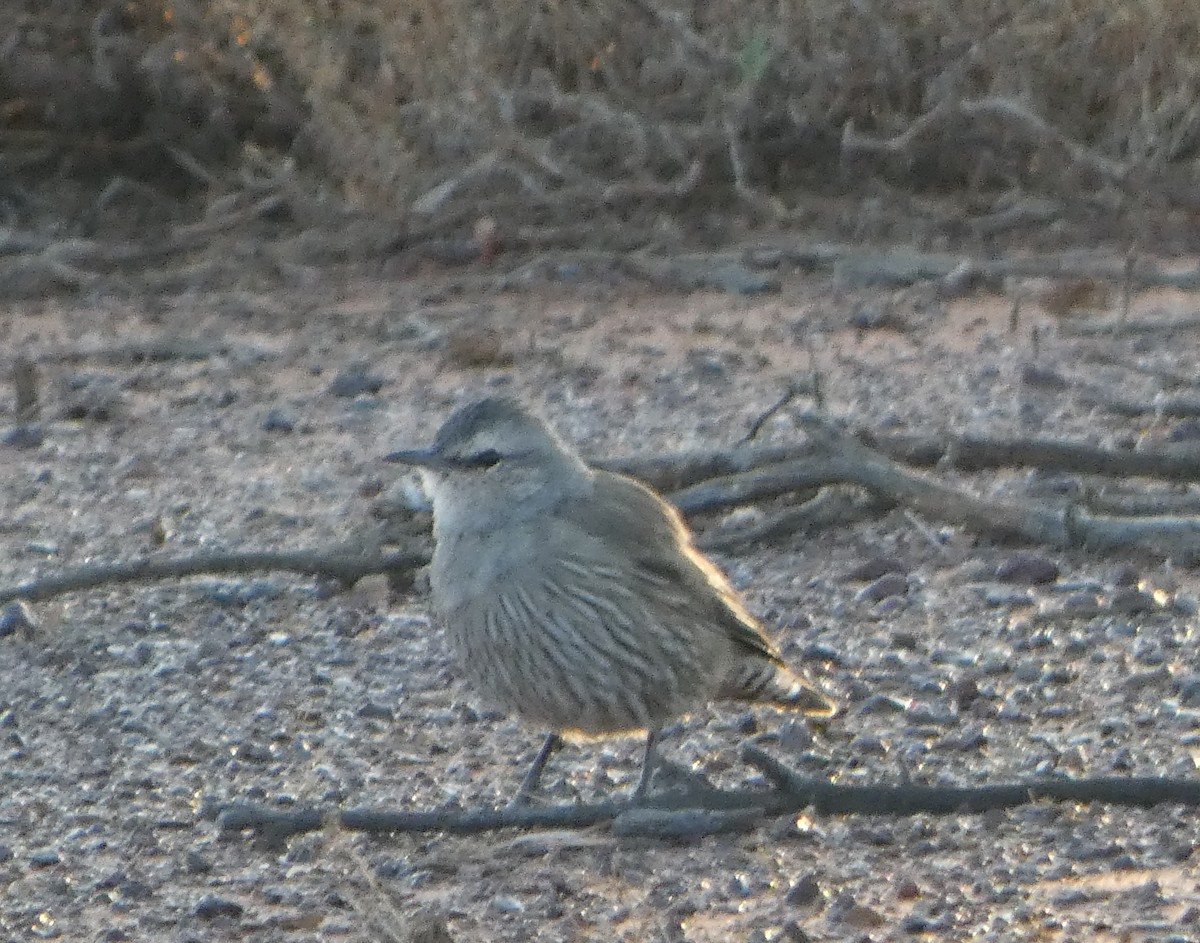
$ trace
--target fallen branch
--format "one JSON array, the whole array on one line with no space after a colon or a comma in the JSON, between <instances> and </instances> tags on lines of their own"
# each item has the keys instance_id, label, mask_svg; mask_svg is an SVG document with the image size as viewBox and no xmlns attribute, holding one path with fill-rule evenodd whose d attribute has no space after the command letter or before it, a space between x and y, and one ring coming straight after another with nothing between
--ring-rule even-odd
<instances>
[{"instance_id":1,"label":"fallen branch","mask_svg":"<svg viewBox=\"0 0 1200 943\"><path fill-rule=\"evenodd\" d=\"M91 360L117 364L180 361L201 361L218 357L228 357L245 362L271 359L275 354L260 348L234 343L221 338L164 334L158 338L134 340L125 343L66 348L56 348L30 354L39 363L64 363Z\"/></svg>"},{"instance_id":2,"label":"fallen branch","mask_svg":"<svg viewBox=\"0 0 1200 943\"><path fill-rule=\"evenodd\" d=\"M1152 492L1133 493L1120 491L1108 491L1086 494L1085 505L1094 512L1127 517L1154 515L1200 515L1200 495L1193 488L1183 492L1166 491L1160 488Z\"/></svg>"},{"instance_id":3,"label":"fallen branch","mask_svg":"<svg viewBox=\"0 0 1200 943\"><path fill-rule=\"evenodd\" d=\"M916 785L862 785L830 782L803 777L757 747L746 746L742 756L765 775L773 789L706 790L699 796L688 790L653 793L639 805L625 799L554 806L523 806L478 810L391 811L360 808L326 812L311 807L281 808L246 802L229 803L218 812L218 827L223 833L250 831L276 847L291 836L319 829L331 815L343 829L379 833L432 831L471 834L508 828L527 829L584 828L608 822L618 835L692 840L716 832L749 830L762 824L764 819L811 810L818 815L851 815L978 814L1043 801L1104 804L1146 808L1162 804L1200 805L1200 779L1157 777L1042 778L1023 783L960 787Z\"/></svg>"},{"instance_id":4,"label":"fallen branch","mask_svg":"<svg viewBox=\"0 0 1200 943\"><path fill-rule=\"evenodd\" d=\"M809 443L794 443L787 445L745 444L726 449L703 450L668 453L652 453L616 458L594 457L587 460L594 467L633 476L664 492L669 492L688 487L710 478L750 471L755 468L805 456L812 451Z\"/></svg>"},{"instance_id":5,"label":"fallen branch","mask_svg":"<svg viewBox=\"0 0 1200 943\"><path fill-rule=\"evenodd\" d=\"M622 269L657 286L676 291L719 290L738 295L750 295L779 291L779 280L772 275L757 271L741 262L731 259L715 265L691 255L660 257L639 253L628 256L622 262Z\"/></svg>"},{"instance_id":6,"label":"fallen branch","mask_svg":"<svg viewBox=\"0 0 1200 943\"><path fill-rule=\"evenodd\" d=\"M879 436L860 434L862 441L897 460L920 467L947 466L966 471L990 470L1008 467L1034 467L1044 471L1067 472L1092 475L1133 476L1180 482L1200 482L1200 448L1183 445L1127 450L1110 449L1085 443L1048 439L1004 439L964 435L943 440L925 436Z\"/></svg>"},{"instance_id":7,"label":"fallen branch","mask_svg":"<svg viewBox=\"0 0 1200 943\"><path fill-rule=\"evenodd\" d=\"M720 509L835 483L856 484L888 501L977 532L1062 547L1085 546L1100 549L1137 547L1184 560L1200 559L1200 518L1160 516L1127 518L1093 515L1081 506L983 499L968 491L930 478L904 467L847 434L835 430L820 417L809 415L800 419L815 446L810 456L696 484L672 495L671 499L684 514Z\"/></svg>"},{"instance_id":8,"label":"fallen branch","mask_svg":"<svg viewBox=\"0 0 1200 943\"><path fill-rule=\"evenodd\" d=\"M1193 806L1200 805L1200 778L1145 777L1040 778L1028 782L967 787L926 786L913 784L897 786L876 786L835 783L801 776L757 747L747 746L743 751L744 758L762 771L775 787L783 808L773 803L768 808L780 814L811 808L818 814L858 814L883 815L979 813L1009 808L1044 800L1078 803L1098 803L1145 808L1171 803Z\"/></svg>"},{"instance_id":9,"label":"fallen branch","mask_svg":"<svg viewBox=\"0 0 1200 943\"><path fill-rule=\"evenodd\" d=\"M1077 165L1121 185L1129 176L1130 166L1110 160L1097 152L1075 141L1017 101L999 97L989 97L975 100L957 100L948 98L914 120L904 132L889 139L873 139L855 131L852 122L847 122L843 135L843 151L849 153L857 152L893 154L911 158L914 142L923 137L948 133L947 126L956 121L994 120L1002 123L1011 131L1020 133L1036 145L1059 147Z\"/></svg>"},{"instance_id":10,"label":"fallen branch","mask_svg":"<svg viewBox=\"0 0 1200 943\"><path fill-rule=\"evenodd\" d=\"M1107 367L1113 367L1152 378L1162 387L1172 389L1187 389L1200 392L1200 378L1197 374L1167 369L1156 363L1149 363L1134 361L1111 352L1107 349L1093 349L1081 351L1083 360ZM1196 317L1194 326L1200 329L1200 317ZM1140 322L1146 325L1159 322Z\"/></svg>"},{"instance_id":11,"label":"fallen branch","mask_svg":"<svg viewBox=\"0 0 1200 943\"><path fill-rule=\"evenodd\" d=\"M1152 415L1175 418L1191 418L1200 417L1200 398L1192 396L1156 396L1151 400L1138 400L1117 394L1097 385L1076 383L1068 387L1082 403L1100 408L1113 414L1128 418Z\"/></svg>"},{"instance_id":12,"label":"fallen branch","mask_svg":"<svg viewBox=\"0 0 1200 943\"><path fill-rule=\"evenodd\" d=\"M1137 476L1177 482L1200 482L1200 446L1176 445L1130 450L1109 449L1091 444L1049 439L995 438L968 434L948 437L905 435L879 435L863 431L855 433L864 444L896 460L918 467L953 467L967 472L1016 467L1034 467L1047 471L1116 476ZM589 461L596 467L631 475L665 492L684 489L710 479L747 472L785 462L805 459L814 455L814 445L807 441L783 445L742 444L726 449L636 455L622 458L594 458Z\"/></svg>"},{"instance_id":13,"label":"fallen branch","mask_svg":"<svg viewBox=\"0 0 1200 943\"><path fill-rule=\"evenodd\" d=\"M904 468L883 455L814 418L806 422L813 445L812 455L722 478L710 480L672 494L671 501L685 514L717 510L835 483L856 484L893 503L909 507L942 520L948 520L989 533L1021 537L1034 542L1059 544L1067 539L1062 509L997 501L985 501L964 490L937 481Z\"/></svg>"},{"instance_id":14,"label":"fallen branch","mask_svg":"<svg viewBox=\"0 0 1200 943\"><path fill-rule=\"evenodd\" d=\"M365 576L384 573L404 575L429 561L428 553L419 549L405 549L383 554L364 554L352 552L302 551L280 553L263 551L202 553L187 557L158 559L152 557L118 563L89 565L55 575L26 581L13 587L0 587L0 604L16 600L36 601L104 585L163 579L173 579L206 574L244 574L259 571L291 571L334 580L348 586Z\"/></svg>"},{"instance_id":15,"label":"fallen branch","mask_svg":"<svg viewBox=\"0 0 1200 943\"><path fill-rule=\"evenodd\" d=\"M1110 336L1150 334L1158 333L1171 335L1200 329L1200 314L1182 317L1129 320L1122 320L1118 318L1078 320L1061 320L1058 329L1060 334L1071 336Z\"/></svg>"},{"instance_id":16,"label":"fallen branch","mask_svg":"<svg viewBox=\"0 0 1200 943\"><path fill-rule=\"evenodd\" d=\"M853 284L888 285L903 286L930 280L944 280L952 276L957 280L979 279L998 282L1007 278L1086 278L1120 284L1128 277L1134 287L1171 287L1187 290L1200 289L1200 266L1176 270L1165 269L1139 259L1132 273L1127 273L1125 259L1094 254L1068 253L976 259L950 253L928 253L907 249L882 250L834 243L799 243L778 242L763 244L741 253L710 253L711 264L720 264L737 257L752 267L775 267L784 264L808 269L821 268L834 269L841 281Z\"/></svg>"},{"instance_id":17,"label":"fallen branch","mask_svg":"<svg viewBox=\"0 0 1200 943\"><path fill-rule=\"evenodd\" d=\"M151 265L205 248L218 235L245 225L254 220L275 215L290 205L289 198L276 192L262 197L247 207L177 228L165 238L114 242L83 238L60 239L9 232L0 236L0 296L35 296L51 288L62 287L78 290L106 287L128 291L135 288L164 290L198 283L198 276L210 274L226 262L225 258L170 268L157 268Z\"/></svg>"},{"instance_id":18,"label":"fallen branch","mask_svg":"<svg viewBox=\"0 0 1200 943\"><path fill-rule=\"evenodd\" d=\"M866 501L847 493L845 489L829 486L799 506L784 508L752 524L739 527L723 527L705 531L697 537L696 544L703 550L714 550L726 552L737 547L788 538L799 532L827 528L836 525L845 526L880 509L880 502Z\"/></svg>"},{"instance_id":19,"label":"fallen branch","mask_svg":"<svg viewBox=\"0 0 1200 943\"><path fill-rule=\"evenodd\" d=\"M787 446L744 444L725 450L648 455L593 461L596 466L633 475L663 490L684 514L699 514L841 483L864 488L887 506L903 505L926 516L987 533L1058 546L1086 545L1098 548L1142 547L1188 560L1200 557L1200 517L1182 514L1135 517L1093 513L1107 508L1102 497L1075 505L988 501L899 465L889 456L898 456L910 465L929 467L947 465L970 471L1025 465L1084 474L1143 476L1182 482L1200 481L1200 448L1181 446L1133 452L1051 440L1010 440L965 436L948 439L902 436L857 439L822 425L809 428L810 440ZM109 584L224 573L240 574L277 569L333 579L348 585L369 574L386 573L401 582L429 560L427 550L406 547L389 554L363 554L359 551L219 552L172 559L147 558L111 564L96 564L0 589L0 604L17 599L34 601ZM862 515L865 509L835 492L824 492L802 506L785 509L750 527L711 531L698 537L705 549L727 549Z\"/></svg>"},{"instance_id":20,"label":"fallen branch","mask_svg":"<svg viewBox=\"0 0 1200 943\"><path fill-rule=\"evenodd\" d=\"M149 261L174 255L200 247L214 236L242 226L251 221L278 213L288 206L288 197L274 192L258 199L251 205L220 216L177 227L167 238L120 242L79 238L61 239L9 231L4 241L24 247L23 253L8 251L8 255L25 256L24 261L29 262L38 257L47 262L105 268L142 265Z\"/></svg>"}]
</instances>

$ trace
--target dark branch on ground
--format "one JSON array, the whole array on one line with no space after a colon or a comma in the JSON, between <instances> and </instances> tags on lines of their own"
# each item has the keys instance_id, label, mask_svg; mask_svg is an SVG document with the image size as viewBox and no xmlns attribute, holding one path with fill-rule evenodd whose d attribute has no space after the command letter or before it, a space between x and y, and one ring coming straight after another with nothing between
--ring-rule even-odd
<instances>
[{"instance_id":1,"label":"dark branch on ground","mask_svg":"<svg viewBox=\"0 0 1200 943\"><path fill-rule=\"evenodd\" d=\"M1137 476L1169 481L1200 482L1200 447L1179 445L1133 450L1110 449L1086 443L1044 438L1000 438L967 434L947 437L859 432L855 434L865 444L895 460L917 467L947 466L970 472L1031 466L1046 471L1119 476ZM664 492L673 492L712 479L812 456L815 448L811 440L787 445L741 444L728 449L638 455L622 458L599 458L591 460L595 466L635 476Z\"/></svg>"},{"instance_id":2,"label":"dark branch on ground","mask_svg":"<svg viewBox=\"0 0 1200 943\"><path fill-rule=\"evenodd\" d=\"M787 495L824 490L798 507L777 510L756 525L702 533L698 542L710 549L725 549L859 517L872 505L847 499L843 492L852 485L867 492L876 507L902 506L934 519L983 533L1061 547L1083 546L1095 549L1139 548L1185 561L1200 558L1200 516L1186 513L1186 504L1169 514L1170 502L1149 514L1100 513L1112 502L1077 503L985 498L914 469L949 467L971 472L1009 467L1030 467L1088 475L1137 476L1176 482L1200 482L1200 447L1181 445L1132 451L1050 439L1000 439L967 435L954 437L852 435L811 414L799 420L808 437L803 442L786 445L741 444L725 450L644 455L593 461L596 466L630 474L660 488L685 515L702 514ZM211 574L244 574L259 571L288 571L335 580L348 586L367 575L385 573L400 585L429 560L428 548L406 543L391 553L365 553L357 548L290 552L218 552L178 558L147 558L108 564L92 564L0 589L0 604L16 599L35 601L105 585ZM833 485L843 493L836 499L826 492ZM1155 503L1148 497L1142 507L1153 511Z\"/></svg>"},{"instance_id":3,"label":"dark branch on ground","mask_svg":"<svg viewBox=\"0 0 1200 943\"><path fill-rule=\"evenodd\" d=\"M56 575L30 580L13 587L0 587L0 604L20 598L32 602L68 593L112 584L165 579L175 579L204 574L245 574L258 571L286 571L335 580L348 587L365 576L377 574L405 574L428 562L429 553L416 548L379 554L318 551L273 552L261 551L203 553L185 557L160 559L146 558L109 564L88 565Z\"/></svg>"},{"instance_id":4,"label":"dark branch on ground","mask_svg":"<svg viewBox=\"0 0 1200 943\"><path fill-rule=\"evenodd\" d=\"M379 833L436 831L469 834L501 829L582 828L609 822L617 835L691 840L714 832L745 831L763 824L763 819L810 810L817 815L850 815L977 814L1042 801L1106 804L1144 808L1161 804L1200 805L1200 779L1157 777L1040 778L1024 782L966 787L916 785L865 785L837 783L803 777L757 747L747 746L742 755L770 781L772 789L689 789L655 793L636 806L626 799L553 806L523 806L478 810L448 809L408 812L355 808L338 811L301 807L285 809L241 801L220 809L217 826L225 833L251 830L266 842L277 845L294 835L319 829L330 815L343 829Z\"/></svg>"}]
</instances>

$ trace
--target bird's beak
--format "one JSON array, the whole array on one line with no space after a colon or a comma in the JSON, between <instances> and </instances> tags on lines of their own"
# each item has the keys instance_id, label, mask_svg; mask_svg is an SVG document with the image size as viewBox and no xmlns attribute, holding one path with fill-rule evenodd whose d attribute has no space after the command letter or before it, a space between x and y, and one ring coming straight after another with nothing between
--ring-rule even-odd
<instances>
[{"instance_id":1,"label":"bird's beak","mask_svg":"<svg viewBox=\"0 0 1200 943\"><path fill-rule=\"evenodd\" d=\"M404 450L393 452L383 457L386 462L405 464L435 470L446 470L454 467L452 463L432 448Z\"/></svg>"}]
</instances>

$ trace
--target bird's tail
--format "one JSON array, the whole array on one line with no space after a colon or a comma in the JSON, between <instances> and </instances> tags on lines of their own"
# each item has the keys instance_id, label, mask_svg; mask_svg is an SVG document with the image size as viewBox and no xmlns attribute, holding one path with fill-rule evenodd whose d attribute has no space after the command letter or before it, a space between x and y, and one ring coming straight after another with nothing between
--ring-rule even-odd
<instances>
[{"instance_id":1,"label":"bird's tail","mask_svg":"<svg viewBox=\"0 0 1200 943\"><path fill-rule=\"evenodd\" d=\"M807 680L783 664L767 657L755 657L742 659L726 677L718 693L719 699L770 703L782 708L800 711L807 715L828 717L836 714L837 704L819 691Z\"/></svg>"}]
</instances>

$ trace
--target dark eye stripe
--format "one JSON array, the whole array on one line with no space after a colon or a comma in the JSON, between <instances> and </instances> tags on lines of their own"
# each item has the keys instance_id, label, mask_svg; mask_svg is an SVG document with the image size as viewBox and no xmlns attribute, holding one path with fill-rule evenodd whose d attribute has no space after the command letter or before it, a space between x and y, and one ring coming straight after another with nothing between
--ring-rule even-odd
<instances>
[{"instance_id":1,"label":"dark eye stripe","mask_svg":"<svg viewBox=\"0 0 1200 943\"><path fill-rule=\"evenodd\" d=\"M497 464L501 458L500 454L494 449L488 449L472 455L464 457L463 464L469 467L476 468L482 468L491 467Z\"/></svg>"}]
</instances>

